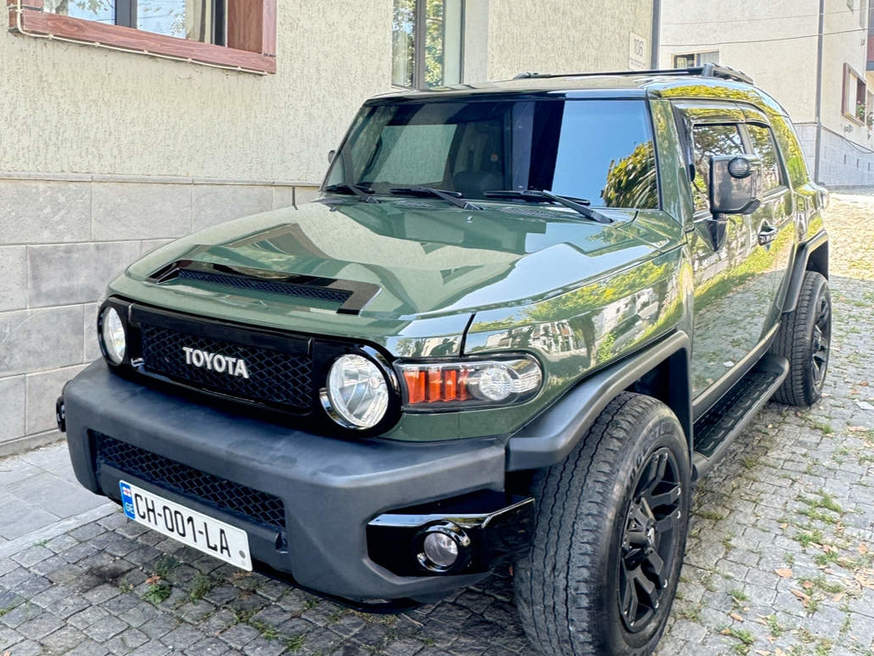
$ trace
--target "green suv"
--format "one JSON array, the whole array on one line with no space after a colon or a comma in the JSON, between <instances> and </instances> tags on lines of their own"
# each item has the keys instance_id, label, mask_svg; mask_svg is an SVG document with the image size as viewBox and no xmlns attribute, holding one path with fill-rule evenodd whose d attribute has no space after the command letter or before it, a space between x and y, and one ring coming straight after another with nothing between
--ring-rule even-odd
<instances>
[{"instance_id":1,"label":"green suv","mask_svg":"<svg viewBox=\"0 0 874 656\"><path fill-rule=\"evenodd\" d=\"M362 608L383 609L436 600L499 569L513 569L519 616L532 642L548 655L651 654L665 627L683 559L693 489L768 399L805 407L819 400L828 364L831 317L827 239L822 217L828 193L811 181L791 121L780 105L736 71L710 66L694 69L589 75L523 75L511 81L382 96L366 101L332 160L318 201L248 217L201 231L148 254L111 283L96 326L104 356L66 385L57 407L77 477L86 488L120 502L127 517L239 568L260 570Z\"/></svg>"}]
</instances>

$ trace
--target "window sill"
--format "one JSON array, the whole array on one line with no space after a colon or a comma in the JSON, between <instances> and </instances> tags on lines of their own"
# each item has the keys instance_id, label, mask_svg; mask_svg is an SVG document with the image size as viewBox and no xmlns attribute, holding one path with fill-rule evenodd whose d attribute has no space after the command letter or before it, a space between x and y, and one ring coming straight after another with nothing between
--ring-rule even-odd
<instances>
[{"instance_id":1,"label":"window sill","mask_svg":"<svg viewBox=\"0 0 874 656\"><path fill-rule=\"evenodd\" d=\"M273 55L237 49L152 33L117 25L108 25L98 22L47 13L39 9L22 7L19 17L16 7L13 3L9 8L10 29L25 35L46 38L57 38L89 45L100 45L136 53L184 60L193 63L232 69L261 74L276 73L276 63Z\"/></svg>"},{"instance_id":2,"label":"window sill","mask_svg":"<svg viewBox=\"0 0 874 656\"><path fill-rule=\"evenodd\" d=\"M861 127L867 125L856 117L845 113L842 114L843 118L854 124L856 127Z\"/></svg>"}]
</instances>

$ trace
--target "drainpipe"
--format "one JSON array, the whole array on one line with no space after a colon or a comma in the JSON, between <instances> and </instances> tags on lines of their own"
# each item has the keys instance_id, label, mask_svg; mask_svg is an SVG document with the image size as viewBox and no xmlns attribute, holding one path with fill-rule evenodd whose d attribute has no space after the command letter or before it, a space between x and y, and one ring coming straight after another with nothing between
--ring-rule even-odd
<instances>
[{"instance_id":1,"label":"drainpipe","mask_svg":"<svg viewBox=\"0 0 874 656\"><path fill-rule=\"evenodd\" d=\"M819 13L817 51L816 103L815 108L816 131L815 154L814 181L820 184L820 179L822 136L822 85L823 63L824 29L825 0L820 0L819 5Z\"/></svg>"},{"instance_id":2,"label":"drainpipe","mask_svg":"<svg viewBox=\"0 0 874 656\"><path fill-rule=\"evenodd\" d=\"M652 26L651 47L651 68L655 70L659 69L660 30L661 14L661 0L653 0Z\"/></svg>"}]
</instances>

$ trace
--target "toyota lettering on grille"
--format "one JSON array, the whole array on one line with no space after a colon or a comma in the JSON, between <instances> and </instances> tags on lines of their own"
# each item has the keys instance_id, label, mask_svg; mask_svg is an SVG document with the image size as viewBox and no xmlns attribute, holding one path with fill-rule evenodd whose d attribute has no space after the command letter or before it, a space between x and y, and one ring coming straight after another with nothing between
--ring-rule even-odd
<instances>
[{"instance_id":1,"label":"toyota lettering on grille","mask_svg":"<svg viewBox=\"0 0 874 656\"><path fill-rule=\"evenodd\" d=\"M226 374L231 376L249 379L248 369L245 360L188 347L183 346L182 349L185 355L186 364L192 366Z\"/></svg>"}]
</instances>

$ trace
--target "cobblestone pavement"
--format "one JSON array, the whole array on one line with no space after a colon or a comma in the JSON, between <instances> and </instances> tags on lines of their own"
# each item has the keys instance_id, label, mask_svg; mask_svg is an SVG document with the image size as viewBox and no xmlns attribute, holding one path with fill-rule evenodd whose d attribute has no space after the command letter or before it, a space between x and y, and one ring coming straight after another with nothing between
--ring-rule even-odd
<instances>
[{"instance_id":1,"label":"cobblestone pavement","mask_svg":"<svg viewBox=\"0 0 874 656\"><path fill-rule=\"evenodd\" d=\"M782 656L874 655L874 387L874 221L874 196L834 197L832 285L836 316L833 357L826 398L813 409L801 412L770 404L740 440L736 451L699 487L682 583L660 654L750 654ZM126 521L116 509L99 506L83 514L0 544L0 655L61 654L265 654L432 656L496 656L531 653L515 617L509 576L496 576L483 587L464 590L441 603L390 616L363 615L259 575L241 573ZM64 448L55 446L33 457L57 458Z\"/></svg>"}]
</instances>

